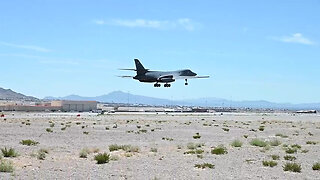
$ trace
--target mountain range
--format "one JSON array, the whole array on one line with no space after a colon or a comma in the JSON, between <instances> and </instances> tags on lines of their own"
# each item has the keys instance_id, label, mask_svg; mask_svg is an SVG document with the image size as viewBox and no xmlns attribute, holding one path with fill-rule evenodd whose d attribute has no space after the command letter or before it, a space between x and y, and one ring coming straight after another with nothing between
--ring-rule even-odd
<instances>
[{"instance_id":1,"label":"mountain range","mask_svg":"<svg viewBox=\"0 0 320 180\"><path fill-rule=\"evenodd\" d=\"M5 100L22 101L39 101L39 99L31 96L27 96L23 94L19 93L16 92L11 90L12 89L5 89L0 87L0 100Z\"/></svg>"},{"instance_id":2,"label":"mountain range","mask_svg":"<svg viewBox=\"0 0 320 180\"><path fill-rule=\"evenodd\" d=\"M193 99L175 100L171 100L159 98L137 95L132 94L119 91L115 91L108 94L99 96L91 97L85 97L77 95L71 95L63 97L46 97L42 100L91 100L107 103L123 103L134 104L153 105L157 106L174 105L191 106L214 107L223 107L246 108L263 108L286 109L295 109L293 110L302 109L311 109L320 110L320 103L290 104L292 103L275 103L267 101L262 100L258 101L233 101L225 99L219 98L203 98ZM14 91L9 89L0 88L0 100L25 101L42 101L35 97L25 95Z\"/></svg>"},{"instance_id":3,"label":"mountain range","mask_svg":"<svg viewBox=\"0 0 320 180\"><path fill-rule=\"evenodd\" d=\"M93 100L101 102L110 103L126 103L133 104L156 105L175 105L192 106L215 107L223 107L246 108L264 108L285 109L313 109L320 110L320 103L293 104L289 103L275 103L267 101L262 100L258 101L231 101L226 99L218 98L201 98L195 99L175 100L171 100L151 97L131 94L120 91L115 91L108 94L99 96L91 97L85 97L77 95L71 95L63 97L47 97L44 99L49 100Z\"/></svg>"}]
</instances>

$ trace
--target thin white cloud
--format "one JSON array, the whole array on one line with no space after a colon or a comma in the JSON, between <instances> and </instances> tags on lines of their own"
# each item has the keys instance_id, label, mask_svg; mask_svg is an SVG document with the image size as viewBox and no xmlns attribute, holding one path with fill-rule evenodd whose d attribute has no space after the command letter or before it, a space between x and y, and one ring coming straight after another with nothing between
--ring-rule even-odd
<instances>
[{"instance_id":1,"label":"thin white cloud","mask_svg":"<svg viewBox=\"0 0 320 180\"><path fill-rule=\"evenodd\" d=\"M316 43L311 40L305 37L300 33L297 33L293 34L289 36L278 37L274 38L276 40L288 43L295 43L307 45L313 45Z\"/></svg>"},{"instance_id":2,"label":"thin white cloud","mask_svg":"<svg viewBox=\"0 0 320 180\"><path fill-rule=\"evenodd\" d=\"M19 48L23 49L36 51L41 52L51 52L52 50L45 48L37 46L29 45L23 45L10 43L6 42L0 41L0 45L11 47L15 48Z\"/></svg>"},{"instance_id":3,"label":"thin white cloud","mask_svg":"<svg viewBox=\"0 0 320 180\"><path fill-rule=\"evenodd\" d=\"M136 27L143 28L163 29L170 29L181 28L189 31L193 31L195 28L195 22L188 18L179 18L181 19L173 20L156 20L136 19L131 20L121 19L114 19L106 21L104 20L96 20L92 21L96 24L101 25L110 25L126 27L133 28L138 28Z\"/></svg>"}]
</instances>

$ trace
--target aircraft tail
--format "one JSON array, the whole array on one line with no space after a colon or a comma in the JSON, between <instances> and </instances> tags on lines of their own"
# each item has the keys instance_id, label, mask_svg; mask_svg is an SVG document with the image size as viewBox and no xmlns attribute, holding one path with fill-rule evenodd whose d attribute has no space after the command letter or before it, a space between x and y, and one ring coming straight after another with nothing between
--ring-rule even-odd
<instances>
[{"instance_id":1,"label":"aircraft tail","mask_svg":"<svg viewBox=\"0 0 320 180\"><path fill-rule=\"evenodd\" d=\"M143 66L138 59L134 59L136 67L137 75L141 75L145 74L148 70L143 67Z\"/></svg>"}]
</instances>

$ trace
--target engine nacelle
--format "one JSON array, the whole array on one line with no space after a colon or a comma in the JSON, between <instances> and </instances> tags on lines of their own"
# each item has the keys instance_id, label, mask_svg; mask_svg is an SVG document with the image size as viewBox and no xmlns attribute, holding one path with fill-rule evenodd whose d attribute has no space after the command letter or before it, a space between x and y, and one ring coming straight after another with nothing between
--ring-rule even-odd
<instances>
[{"instance_id":1,"label":"engine nacelle","mask_svg":"<svg viewBox=\"0 0 320 180\"><path fill-rule=\"evenodd\" d=\"M174 80L176 79L168 78L161 78L161 82L168 83L176 81Z\"/></svg>"}]
</instances>

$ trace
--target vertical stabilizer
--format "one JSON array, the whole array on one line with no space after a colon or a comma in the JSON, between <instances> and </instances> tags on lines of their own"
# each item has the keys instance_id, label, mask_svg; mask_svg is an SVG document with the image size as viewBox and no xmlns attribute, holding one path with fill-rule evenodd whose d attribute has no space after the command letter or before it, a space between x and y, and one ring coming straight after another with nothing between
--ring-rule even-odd
<instances>
[{"instance_id":1,"label":"vertical stabilizer","mask_svg":"<svg viewBox=\"0 0 320 180\"><path fill-rule=\"evenodd\" d=\"M137 75L142 75L146 73L147 71L143 66L138 59L134 59L136 67Z\"/></svg>"}]
</instances>

